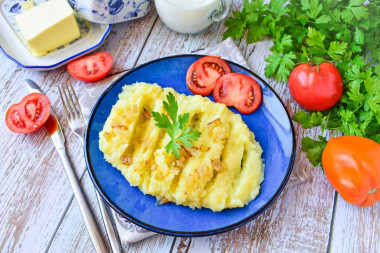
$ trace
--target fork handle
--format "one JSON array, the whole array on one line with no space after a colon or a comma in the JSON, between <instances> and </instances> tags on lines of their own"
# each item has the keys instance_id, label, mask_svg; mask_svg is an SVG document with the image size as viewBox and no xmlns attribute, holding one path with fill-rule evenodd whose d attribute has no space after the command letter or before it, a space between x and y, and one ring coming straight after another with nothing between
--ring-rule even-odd
<instances>
[{"instance_id":1,"label":"fork handle","mask_svg":"<svg viewBox=\"0 0 380 253\"><path fill-rule=\"evenodd\" d=\"M107 252L106 244L103 239L102 234L85 197L75 174L71 163L69 159L65 148L57 150L59 154L72 188L77 201L84 220L91 239L95 248L97 253L103 253Z\"/></svg>"},{"instance_id":2,"label":"fork handle","mask_svg":"<svg viewBox=\"0 0 380 253\"><path fill-rule=\"evenodd\" d=\"M103 220L107 233L111 248L113 253L121 253L123 252L118 239L119 238L115 230L109 214L108 209L104 200L96 189L95 189L98 200L98 202L103 219Z\"/></svg>"},{"instance_id":3,"label":"fork handle","mask_svg":"<svg viewBox=\"0 0 380 253\"><path fill-rule=\"evenodd\" d=\"M123 251L120 244L119 237L116 232L112 221L109 212L109 210L105 201L96 188L95 190L96 194L98 201L98 202L102 216L109 242L113 253L122 253ZM78 135L80 140L82 144L83 147L84 145L84 136L82 135Z\"/></svg>"}]
</instances>

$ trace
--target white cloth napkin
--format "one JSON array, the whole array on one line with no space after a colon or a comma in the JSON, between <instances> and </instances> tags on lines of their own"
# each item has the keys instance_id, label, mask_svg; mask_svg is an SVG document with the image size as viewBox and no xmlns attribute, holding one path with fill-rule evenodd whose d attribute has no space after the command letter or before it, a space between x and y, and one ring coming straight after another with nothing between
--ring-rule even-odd
<instances>
[{"instance_id":1,"label":"white cloth napkin","mask_svg":"<svg viewBox=\"0 0 380 253\"><path fill-rule=\"evenodd\" d=\"M155 234L155 233L140 227L130 222L117 213L110 207L112 215L116 225L117 230L119 234L122 245L124 247L131 243L139 241ZM250 68L247 62L234 41L230 37L224 41L212 47L196 51L191 53L206 55L220 56L225 59L232 61L245 67ZM108 82L107 84L91 86L87 85L76 91L84 114L87 119L96 101L103 92L110 84ZM286 187L290 187L305 181L311 177L311 172L302 164L298 164L296 159L292 173Z\"/></svg>"}]
</instances>

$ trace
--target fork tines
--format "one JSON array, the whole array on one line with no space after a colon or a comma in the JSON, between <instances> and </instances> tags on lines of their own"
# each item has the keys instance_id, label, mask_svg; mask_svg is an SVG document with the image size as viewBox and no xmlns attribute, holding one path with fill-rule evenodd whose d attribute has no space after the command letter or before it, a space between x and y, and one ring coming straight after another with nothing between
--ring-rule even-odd
<instances>
[{"instance_id":1,"label":"fork tines","mask_svg":"<svg viewBox=\"0 0 380 253\"><path fill-rule=\"evenodd\" d=\"M61 99L66 115L69 120L78 117L82 117L83 113L82 113L78 99L72 86L69 82L67 85L63 84L58 86Z\"/></svg>"}]
</instances>

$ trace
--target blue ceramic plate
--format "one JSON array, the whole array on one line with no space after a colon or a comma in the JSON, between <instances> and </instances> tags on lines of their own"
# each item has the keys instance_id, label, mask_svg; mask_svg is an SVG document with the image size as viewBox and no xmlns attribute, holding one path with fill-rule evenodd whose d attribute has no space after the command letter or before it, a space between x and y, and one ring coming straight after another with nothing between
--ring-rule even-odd
<instances>
[{"instance_id":1,"label":"blue ceramic plate","mask_svg":"<svg viewBox=\"0 0 380 253\"><path fill-rule=\"evenodd\" d=\"M157 232L177 236L203 236L215 234L230 230L242 225L255 218L273 203L285 186L292 169L295 151L295 140L293 127L289 115L280 99L272 89L259 77L247 69L236 64L229 62L233 72L243 73L251 76L260 84L263 94L263 101L259 108L254 113L247 115L242 115L243 120L255 134L264 151L263 155L265 166L265 178L258 196L246 206L242 208L229 209L219 212L214 212L209 209L201 209L193 210L185 206L178 206L172 203L157 206L155 197L143 194L137 187L131 187L121 173L110 164L104 160L103 155L98 146L99 134L113 106L118 101L118 95L122 90L122 86L137 82L158 83L161 87L173 87L177 92L192 95L186 87L185 78L188 67L202 56L186 55L158 59L140 66L125 74L110 86L102 95L94 107L90 117L85 139L85 154L90 176L98 190L106 200L116 211L129 220L145 228ZM239 113L234 109L230 109L234 112Z\"/></svg>"}]
</instances>

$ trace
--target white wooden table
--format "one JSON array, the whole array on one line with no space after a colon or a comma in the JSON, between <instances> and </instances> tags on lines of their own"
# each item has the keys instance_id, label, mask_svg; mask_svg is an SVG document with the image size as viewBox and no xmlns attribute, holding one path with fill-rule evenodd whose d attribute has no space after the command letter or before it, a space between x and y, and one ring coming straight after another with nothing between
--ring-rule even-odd
<instances>
[{"instance_id":1,"label":"white wooden table","mask_svg":"<svg viewBox=\"0 0 380 253\"><path fill-rule=\"evenodd\" d=\"M82 184L99 221L100 217L93 186L86 170L80 141L70 132L58 94L57 84L71 82L76 90L86 85L97 85L82 83L71 78L64 67L52 71L36 72L22 69L0 53L0 94L1 98L0 143L0 252L95 252L63 168L46 129L42 128L33 134L25 135L10 133L5 124L5 113L9 106L20 101L28 92L24 85L24 79L29 78L38 83L48 96L62 124L67 141L68 150ZM346 203L328 183L321 169L307 165L312 172L312 178L306 182L293 187L287 187L273 205L255 220L235 230L219 235L201 238L179 238L162 235L156 235L125 248L126 252L272 252L380 252L380 204L367 208L360 208ZM147 16L139 20L115 25L100 50L111 53L115 61L110 75L98 84L109 84L127 70L135 66L160 57L185 53L214 45L222 41L222 35L226 28L221 23L215 24L202 33L194 35L185 35L172 32L162 23L153 9ZM265 57L269 54L270 40L249 45L242 41L236 41L251 66L253 71L268 81L284 101L290 113L294 114L299 108L290 97L286 85L264 78ZM318 130L305 131L296 123L297 146L305 134L316 137ZM233 0L232 11L240 8L243 0ZM305 156L298 151L297 156L306 165Z\"/></svg>"}]
</instances>

